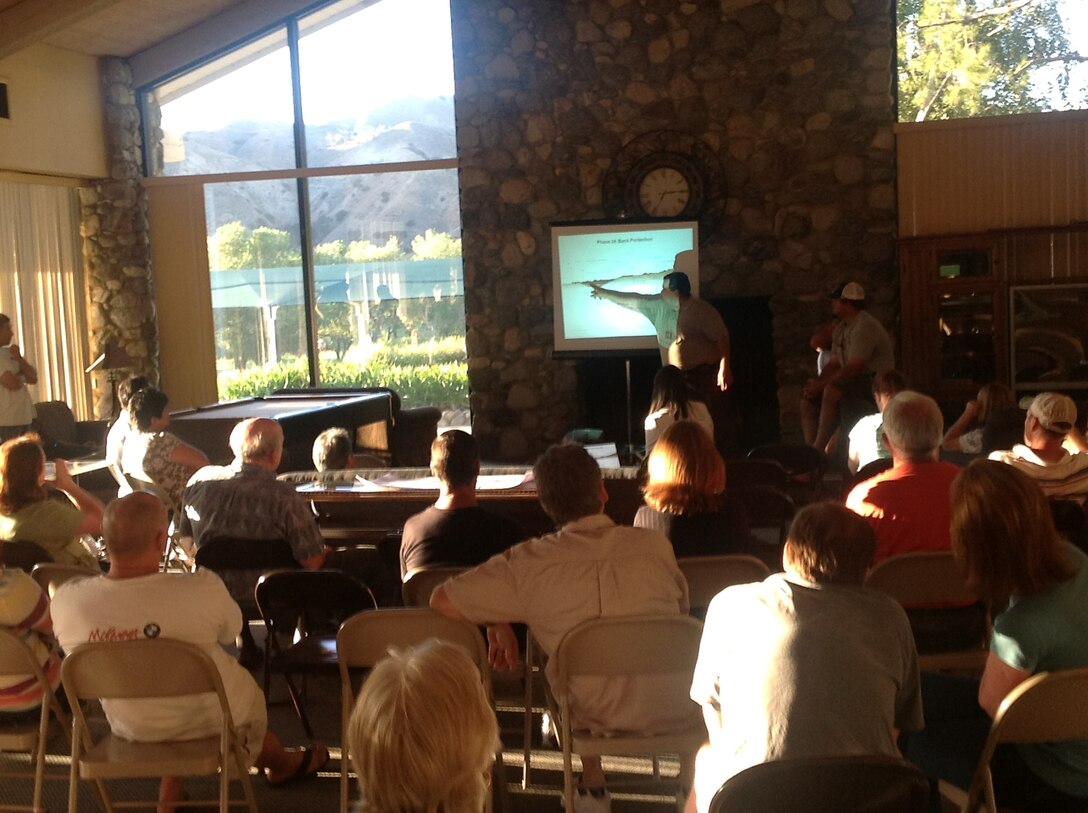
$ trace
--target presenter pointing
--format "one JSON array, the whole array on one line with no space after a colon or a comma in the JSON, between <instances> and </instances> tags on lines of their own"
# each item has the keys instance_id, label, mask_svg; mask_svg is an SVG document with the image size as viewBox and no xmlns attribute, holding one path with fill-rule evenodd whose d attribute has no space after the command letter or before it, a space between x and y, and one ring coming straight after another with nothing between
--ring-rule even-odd
<instances>
[{"instance_id":1,"label":"presenter pointing","mask_svg":"<svg viewBox=\"0 0 1088 813\"><path fill-rule=\"evenodd\" d=\"M642 314L653 326L656 332L663 365L671 364L681 369L689 383L703 395L714 419L716 440L719 450L724 454L733 447L733 423L724 393L733 383L729 332L720 314L710 303L692 296L689 273L697 273L695 252L689 250L676 254L673 269L663 277L662 291L658 294L645 294L608 290L595 283L587 283L593 297L609 301Z\"/></svg>"},{"instance_id":2,"label":"presenter pointing","mask_svg":"<svg viewBox=\"0 0 1088 813\"><path fill-rule=\"evenodd\" d=\"M14 328L8 315L0 314L0 441L5 441L16 437L30 430L35 414L33 403L27 387L37 383L37 370L22 356L19 346L13 342L14 336Z\"/></svg>"}]
</instances>

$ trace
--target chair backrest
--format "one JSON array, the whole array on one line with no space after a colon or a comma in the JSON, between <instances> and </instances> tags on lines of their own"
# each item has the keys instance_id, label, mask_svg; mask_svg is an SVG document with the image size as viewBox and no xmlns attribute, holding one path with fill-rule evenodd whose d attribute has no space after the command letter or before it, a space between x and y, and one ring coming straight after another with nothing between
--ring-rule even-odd
<instances>
[{"instance_id":1,"label":"chair backrest","mask_svg":"<svg viewBox=\"0 0 1088 813\"><path fill-rule=\"evenodd\" d=\"M849 490L855 486L889 469L894 465L894 461L890 458L878 458L867 463L859 468L850 480L846 488Z\"/></svg>"},{"instance_id":2,"label":"chair backrest","mask_svg":"<svg viewBox=\"0 0 1088 813\"><path fill-rule=\"evenodd\" d=\"M763 561L751 555L723 555L713 556L684 557L676 560L688 583L689 603L693 610L705 610L713 598L725 588L734 585L761 581L770 575L770 569Z\"/></svg>"},{"instance_id":3,"label":"chair backrest","mask_svg":"<svg viewBox=\"0 0 1088 813\"><path fill-rule=\"evenodd\" d=\"M64 565L49 562L36 564L31 571L31 575L46 594L51 601L59 586L71 580L94 577L102 574L89 568L76 565Z\"/></svg>"},{"instance_id":4,"label":"chair backrest","mask_svg":"<svg viewBox=\"0 0 1088 813\"><path fill-rule=\"evenodd\" d=\"M21 569L30 572L34 566L40 563L53 563L53 557L41 546L35 542L23 540L24 541L0 541L0 561L4 566Z\"/></svg>"},{"instance_id":5,"label":"chair backrest","mask_svg":"<svg viewBox=\"0 0 1088 813\"><path fill-rule=\"evenodd\" d=\"M337 649L342 675L346 676L347 670L372 667L386 655L391 647L412 647L435 638L462 646L484 674L488 665L486 644L479 628L469 622L452 619L425 608L391 608L365 611L354 615L345 620L337 635Z\"/></svg>"},{"instance_id":6,"label":"chair backrest","mask_svg":"<svg viewBox=\"0 0 1088 813\"><path fill-rule=\"evenodd\" d=\"M967 587L964 576L950 551L911 552L893 556L877 564L865 579L865 586L886 593L900 603L906 605L943 604L969 604L977 600Z\"/></svg>"},{"instance_id":7,"label":"chair backrest","mask_svg":"<svg viewBox=\"0 0 1088 813\"><path fill-rule=\"evenodd\" d=\"M309 570L297 569L267 573L260 577L255 587L255 598L262 617L273 633L288 625L293 628L299 618L307 619L306 631L315 632L314 620L324 623L336 618L336 629L341 621L360 611L376 608L375 598L367 586L348 574L337 570Z\"/></svg>"},{"instance_id":8,"label":"chair backrest","mask_svg":"<svg viewBox=\"0 0 1088 813\"><path fill-rule=\"evenodd\" d=\"M1010 692L1000 705L992 725L991 735L995 742L1041 742L1088 739L1088 668L1037 673Z\"/></svg>"},{"instance_id":9,"label":"chair backrest","mask_svg":"<svg viewBox=\"0 0 1088 813\"><path fill-rule=\"evenodd\" d=\"M675 615L651 615L599 618L583 622L572 629L563 637L555 653L559 679L556 693L561 694L572 675L589 675L602 676L668 674L683 675L689 688L702 634L702 623L687 616Z\"/></svg>"},{"instance_id":10,"label":"chair backrest","mask_svg":"<svg viewBox=\"0 0 1088 813\"><path fill-rule=\"evenodd\" d=\"M72 444L78 442L76 423L74 415L70 407L65 401L55 401L38 402L34 404L36 415L35 422L42 435L49 440Z\"/></svg>"},{"instance_id":11,"label":"chair backrest","mask_svg":"<svg viewBox=\"0 0 1088 813\"><path fill-rule=\"evenodd\" d=\"M904 760L888 756L866 755L779 760L756 765L733 776L718 791L710 805L710 813L792 813L800 808L810 813L922 813L926 808L929 792L928 782L916 766Z\"/></svg>"},{"instance_id":12,"label":"chair backrest","mask_svg":"<svg viewBox=\"0 0 1088 813\"><path fill-rule=\"evenodd\" d=\"M778 443L756 446L748 452L748 459L771 460L781 463L790 478L809 477L817 481L827 466L827 457L823 452L807 444L795 443Z\"/></svg>"},{"instance_id":13,"label":"chair backrest","mask_svg":"<svg viewBox=\"0 0 1088 813\"><path fill-rule=\"evenodd\" d=\"M428 607L431 594L435 588L451 578L467 570L466 567L436 567L413 571L402 585L402 593L405 606L410 607Z\"/></svg>"},{"instance_id":14,"label":"chair backrest","mask_svg":"<svg viewBox=\"0 0 1088 813\"><path fill-rule=\"evenodd\" d=\"M170 697L210 692L218 694L225 701L223 686L214 662L208 654L194 644L166 638L157 638L118 642L99 642L80 645L66 655L61 666L62 683L75 711L80 699L97 698L101 699Z\"/></svg>"},{"instance_id":15,"label":"chair backrest","mask_svg":"<svg viewBox=\"0 0 1088 813\"><path fill-rule=\"evenodd\" d=\"M196 562L199 567L205 567L212 570L266 570L298 567L289 543L283 539L267 540L247 539L228 537L218 537L203 542L196 552Z\"/></svg>"},{"instance_id":16,"label":"chair backrest","mask_svg":"<svg viewBox=\"0 0 1088 813\"><path fill-rule=\"evenodd\" d=\"M179 506L175 505L174 502L164 489L154 482L149 480L144 480L130 473L124 472L123 475L129 486L133 492L145 492L156 495L170 513L175 513L179 510Z\"/></svg>"},{"instance_id":17,"label":"chair backrest","mask_svg":"<svg viewBox=\"0 0 1088 813\"><path fill-rule=\"evenodd\" d=\"M741 458L732 458L725 461L727 482L731 489L736 486L767 486L777 488L782 488L787 484L789 477L787 470L779 463L773 460Z\"/></svg>"},{"instance_id":18,"label":"chair backrest","mask_svg":"<svg viewBox=\"0 0 1088 813\"><path fill-rule=\"evenodd\" d=\"M32 675L44 686L48 685L43 671L34 653L19 634L6 627L0 626L0 676L21 676Z\"/></svg>"}]
</instances>

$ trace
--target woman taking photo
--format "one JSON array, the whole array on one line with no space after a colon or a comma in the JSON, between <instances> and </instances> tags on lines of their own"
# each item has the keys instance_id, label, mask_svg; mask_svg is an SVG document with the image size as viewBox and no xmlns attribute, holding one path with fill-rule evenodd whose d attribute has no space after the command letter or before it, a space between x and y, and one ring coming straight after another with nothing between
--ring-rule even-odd
<instances>
[{"instance_id":1,"label":"woman taking photo","mask_svg":"<svg viewBox=\"0 0 1088 813\"><path fill-rule=\"evenodd\" d=\"M1046 498L1036 483L1013 467L997 461L973 461L954 481L951 492L953 509L951 536L953 552L962 563L969 588L995 611L989 655L980 682L925 675L922 680L926 730L910 738L906 754L928 774L967 788L994 715L1007 694L1034 674L1088 666L1088 556L1058 536ZM1083 809L1088 802L1088 741L1053 743L1000 744L990 762L997 806L1031 810Z\"/></svg>"},{"instance_id":2,"label":"woman taking photo","mask_svg":"<svg viewBox=\"0 0 1088 813\"><path fill-rule=\"evenodd\" d=\"M82 565L98 570L98 559L81 541L81 535L100 536L104 509L101 502L74 482L64 460L55 460L55 478L48 484L72 499L51 499L46 488L46 460L38 436L30 434L0 444L0 540L33 542L45 549L56 563Z\"/></svg>"},{"instance_id":3,"label":"woman taking photo","mask_svg":"<svg viewBox=\"0 0 1088 813\"><path fill-rule=\"evenodd\" d=\"M693 421L702 427L712 439L714 435L713 420L706 405L697 392L689 385L682 372L676 366L666 365L655 376L652 389L650 410L644 422L646 451L649 452L665 430L675 422L681 420Z\"/></svg>"},{"instance_id":4,"label":"woman taking photo","mask_svg":"<svg viewBox=\"0 0 1088 813\"><path fill-rule=\"evenodd\" d=\"M725 465L714 444L712 437L694 421L680 420L667 428L655 445L647 461L648 480L643 492L646 505L638 509L634 522L635 527L658 529L670 538L676 557L746 553L749 549L749 527L743 505L725 494L726 480Z\"/></svg>"}]
</instances>

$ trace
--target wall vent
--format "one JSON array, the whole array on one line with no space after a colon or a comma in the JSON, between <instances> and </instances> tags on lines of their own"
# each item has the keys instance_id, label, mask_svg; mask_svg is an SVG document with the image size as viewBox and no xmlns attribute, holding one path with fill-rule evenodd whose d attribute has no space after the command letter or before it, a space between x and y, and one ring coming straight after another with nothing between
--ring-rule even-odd
<instances>
[{"instance_id":1,"label":"wall vent","mask_svg":"<svg viewBox=\"0 0 1088 813\"><path fill-rule=\"evenodd\" d=\"M8 90L8 82L0 79L0 120L10 120L11 116L10 114Z\"/></svg>"}]
</instances>

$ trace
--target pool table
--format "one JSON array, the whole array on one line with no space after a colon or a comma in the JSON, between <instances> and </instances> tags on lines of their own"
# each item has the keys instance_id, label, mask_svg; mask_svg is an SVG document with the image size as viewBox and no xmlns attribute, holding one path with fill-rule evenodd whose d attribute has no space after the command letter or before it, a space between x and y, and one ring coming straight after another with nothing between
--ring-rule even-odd
<instances>
[{"instance_id":1,"label":"pool table","mask_svg":"<svg viewBox=\"0 0 1088 813\"><path fill-rule=\"evenodd\" d=\"M234 457L229 446L229 436L235 425L242 419L260 417L276 419L283 428L285 439L280 471L312 469L312 445L318 434L329 427L344 427L354 438L357 428L373 423L389 421L392 410L391 397L386 393L329 393L331 394L277 395L252 397L172 412L169 430L181 439L204 452L213 464L227 464Z\"/></svg>"}]
</instances>

